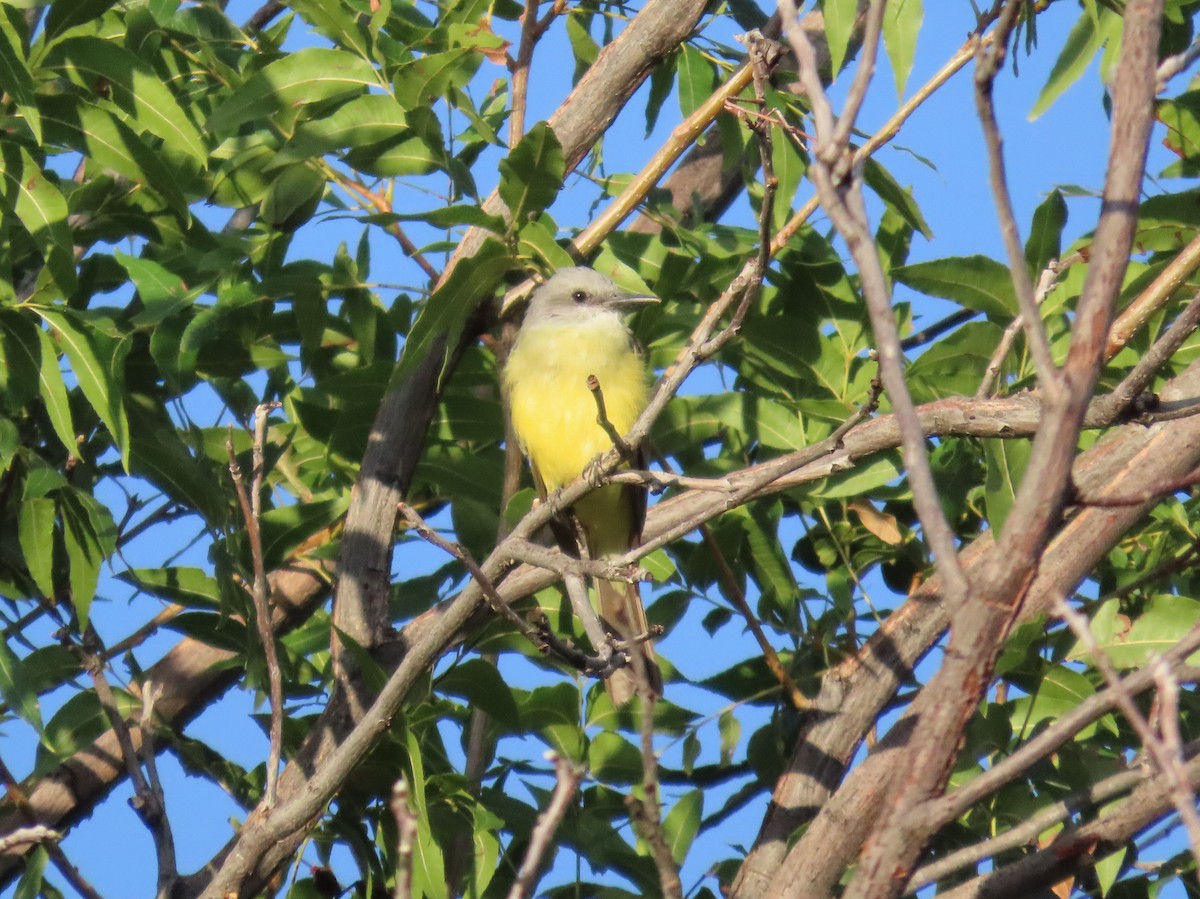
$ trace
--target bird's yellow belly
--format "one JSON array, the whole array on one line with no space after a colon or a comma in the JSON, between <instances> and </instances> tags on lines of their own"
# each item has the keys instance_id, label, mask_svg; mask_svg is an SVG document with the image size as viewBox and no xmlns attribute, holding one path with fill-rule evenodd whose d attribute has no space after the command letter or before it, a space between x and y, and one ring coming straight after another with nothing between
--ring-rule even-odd
<instances>
[{"instance_id":1,"label":"bird's yellow belly","mask_svg":"<svg viewBox=\"0 0 1200 899\"><path fill-rule=\"evenodd\" d=\"M510 357L505 372L513 424L520 442L549 491L575 480L595 456L610 449L613 442L597 422L597 404L586 382L591 374L599 380L608 419L619 433L626 434L644 407L648 397L644 366L624 327L617 323L615 327L543 325L522 334L518 347Z\"/></svg>"}]
</instances>

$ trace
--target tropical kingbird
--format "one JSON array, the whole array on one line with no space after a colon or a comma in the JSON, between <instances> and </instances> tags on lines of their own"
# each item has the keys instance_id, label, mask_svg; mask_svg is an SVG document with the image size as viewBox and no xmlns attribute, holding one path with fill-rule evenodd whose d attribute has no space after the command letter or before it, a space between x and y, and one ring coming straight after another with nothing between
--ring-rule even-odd
<instances>
[{"instance_id":1,"label":"tropical kingbird","mask_svg":"<svg viewBox=\"0 0 1200 899\"><path fill-rule=\"evenodd\" d=\"M656 297L626 293L604 276L586 267L571 267L560 270L534 292L503 373L514 429L541 491L550 492L577 479L592 460L613 447L612 439L599 422L596 397L588 386L589 376L596 377L608 420L619 434L627 433L647 403L647 374L642 355L623 319L622 312L637 304L658 301ZM575 503L574 513L583 531L589 555L598 559L619 557L639 543L646 505L646 489L625 485L607 485L593 491ZM662 682L651 645L644 639L649 627L637 583L598 580L596 586L601 619L644 660L647 678L656 695L662 695ZM629 669L621 668L605 681L615 706L627 703L638 687Z\"/></svg>"}]
</instances>

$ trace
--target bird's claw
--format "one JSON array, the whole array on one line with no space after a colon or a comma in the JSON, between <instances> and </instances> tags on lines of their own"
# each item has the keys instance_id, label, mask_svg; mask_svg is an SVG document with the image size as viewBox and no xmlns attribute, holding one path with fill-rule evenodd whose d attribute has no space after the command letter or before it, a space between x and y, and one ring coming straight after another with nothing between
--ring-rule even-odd
<instances>
[{"instance_id":1,"label":"bird's claw","mask_svg":"<svg viewBox=\"0 0 1200 899\"><path fill-rule=\"evenodd\" d=\"M583 477L592 488L598 488L604 484L606 477L602 463L603 455L598 455L588 463L583 472Z\"/></svg>"}]
</instances>

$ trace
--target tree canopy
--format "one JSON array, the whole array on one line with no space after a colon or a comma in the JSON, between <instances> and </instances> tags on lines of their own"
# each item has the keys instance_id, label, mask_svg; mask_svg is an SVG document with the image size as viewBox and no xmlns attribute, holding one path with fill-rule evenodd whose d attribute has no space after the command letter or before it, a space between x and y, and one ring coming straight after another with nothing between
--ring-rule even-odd
<instances>
[{"instance_id":1,"label":"tree canopy","mask_svg":"<svg viewBox=\"0 0 1200 899\"><path fill-rule=\"evenodd\" d=\"M106 867L145 872L159 897L872 896L1197 895L1200 675L1200 547L1191 518L1200 471L1200 203L1200 91L1195 0L1000 1L925 11L920 0L760 4L752 0L267 0L3 0L0 4L0 681L0 884L20 897L103 894L92 882ZM656 381L648 409L624 440L647 451L649 470L625 466L619 445L577 482L539 503L507 424L498 377L532 284L558 268L582 263L662 302L633 319ZM642 584L666 692L616 709L594 674L600 652L571 608L562 584L598 570ZM642 544L621 560L581 562L545 539L547 524L602 480L651 490ZM989 222L986 252L945 254L907 168L949 164L945 133L970 129L984 139L967 164L993 206L963 205L962 220ZM1033 150L1009 143L1012 87L1044 72L1019 114L1068 120L1081 105L1104 116L1104 132ZM1102 175L1021 196L1011 157L1072 163L1090 141L1107 161ZM911 123L950 85L968 84L965 105L908 144ZM922 39L933 16L953 16L963 44L940 59ZM140 835L115 847L93 816L116 801ZM886 119L868 128L861 111L885 79L896 87Z\"/></svg>"}]
</instances>

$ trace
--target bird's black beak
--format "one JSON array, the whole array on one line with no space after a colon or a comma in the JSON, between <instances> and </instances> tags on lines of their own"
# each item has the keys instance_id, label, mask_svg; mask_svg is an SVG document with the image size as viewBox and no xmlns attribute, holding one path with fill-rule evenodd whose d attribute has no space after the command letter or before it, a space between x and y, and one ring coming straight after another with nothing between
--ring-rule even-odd
<instances>
[{"instance_id":1,"label":"bird's black beak","mask_svg":"<svg viewBox=\"0 0 1200 899\"><path fill-rule=\"evenodd\" d=\"M661 302L660 298L653 295L631 294L625 294L615 294L606 300L605 305L611 308L622 310Z\"/></svg>"}]
</instances>

